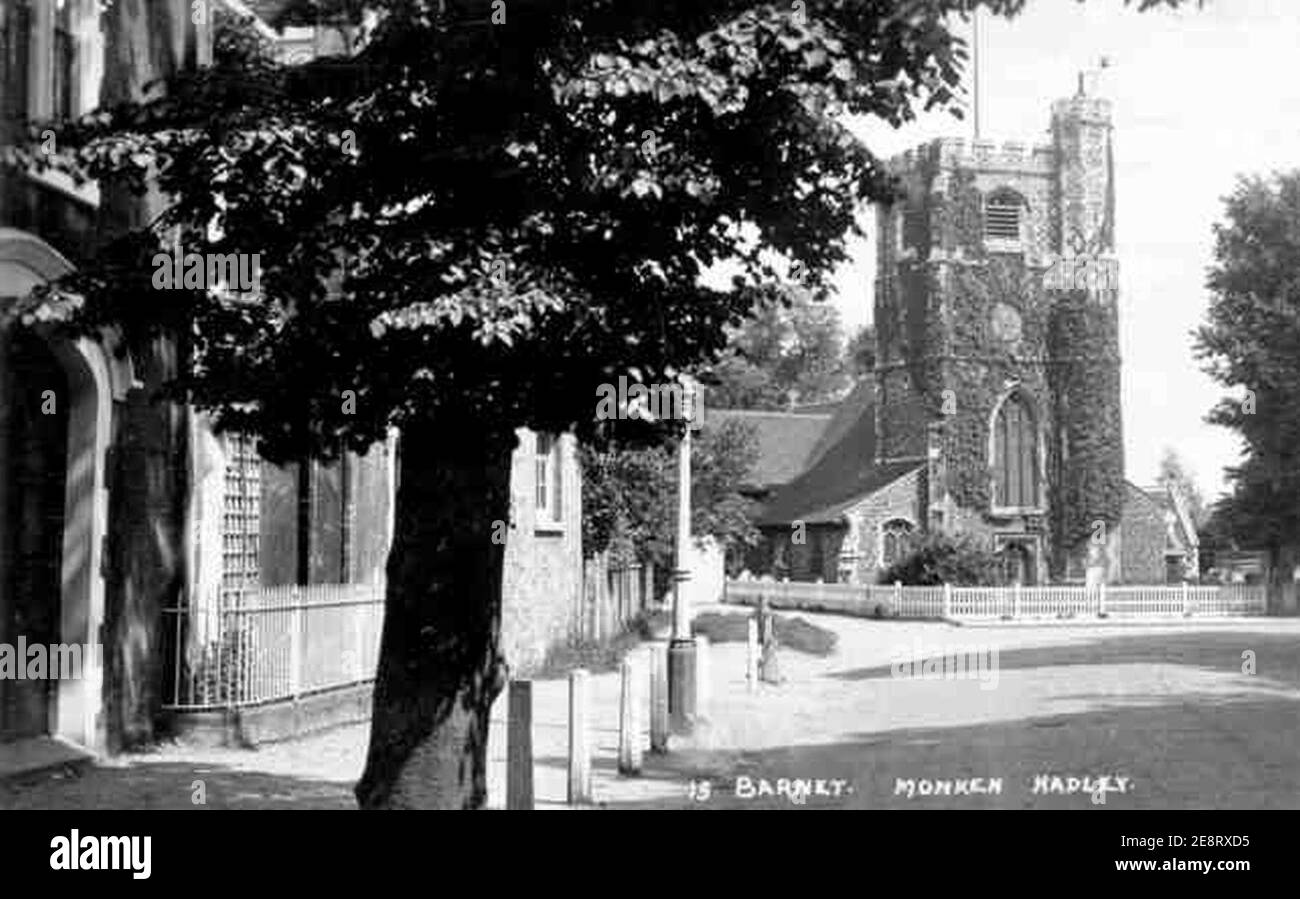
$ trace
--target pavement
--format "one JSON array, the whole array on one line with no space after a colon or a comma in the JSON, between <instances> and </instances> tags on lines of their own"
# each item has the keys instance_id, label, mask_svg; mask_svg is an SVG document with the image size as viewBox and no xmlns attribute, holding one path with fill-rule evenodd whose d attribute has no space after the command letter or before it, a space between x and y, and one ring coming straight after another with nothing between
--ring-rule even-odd
<instances>
[{"instance_id":1,"label":"pavement","mask_svg":"<svg viewBox=\"0 0 1300 899\"><path fill-rule=\"evenodd\" d=\"M896 622L799 613L800 617L837 632L836 653L822 659L782 649L780 684L746 685L743 644L713 645L704 718L690 738L673 738L668 755L644 755L640 777L617 773L618 673L590 676L595 808L1300 808L1300 769L1294 748L1300 735L1300 619L1269 618L1154 624L1119 629L1096 625L963 628L936 622ZM351 790L364 762L368 726L351 726L251 750L165 745L146 753L113 757L83 771L69 768L0 786L0 808L354 808ZM534 682L534 787L538 809L566 809L568 681ZM505 693L494 709L489 745L489 807L505 807ZM945 654L972 663L957 677L935 677L936 665L897 670L898 659L936 660Z\"/></svg>"}]
</instances>

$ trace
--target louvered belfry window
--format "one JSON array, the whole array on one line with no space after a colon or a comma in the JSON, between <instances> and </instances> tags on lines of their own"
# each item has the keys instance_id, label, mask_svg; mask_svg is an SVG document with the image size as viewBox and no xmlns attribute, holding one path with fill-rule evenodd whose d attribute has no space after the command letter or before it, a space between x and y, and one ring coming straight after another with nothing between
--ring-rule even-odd
<instances>
[{"instance_id":1,"label":"louvered belfry window","mask_svg":"<svg viewBox=\"0 0 1300 899\"><path fill-rule=\"evenodd\" d=\"M1000 193L989 197L985 204L984 232L986 239L1009 240L1018 241L1020 237L1020 223L1022 204L1018 196L1011 193Z\"/></svg>"},{"instance_id":2,"label":"louvered belfry window","mask_svg":"<svg viewBox=\"0 0 1300 899\"><path fill-rule=\"evenodd\" d=\"M1038 504L1038 445L1036 424L1027 402L1021 396L1013 395L1004 402L995 420L993 461L996 505L1005 508L1035 508Z\"/></svg>"}]
</instances>

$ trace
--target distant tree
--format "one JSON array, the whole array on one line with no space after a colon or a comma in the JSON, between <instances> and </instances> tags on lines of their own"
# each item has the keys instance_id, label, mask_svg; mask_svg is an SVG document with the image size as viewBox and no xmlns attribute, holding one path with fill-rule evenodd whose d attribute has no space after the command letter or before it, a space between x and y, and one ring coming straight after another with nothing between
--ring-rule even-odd
<instances>
[{"instance_id":1,"label":"distant tree","mask_svg":"<svg viewBox=\"0 0 1300 899\"><path fill-rule=\"evenodd\" d=\"M1198 528L1199 567L1202 577L1207 576L1211 569L1219 567L1221 553L1232 551L1239 547L1238 538L1233 529L1232 512L1235 504L1219 501L1212 505L1207 511L1204 522Z\"/></svg>"},{"instance_id":2,"label":"distant tree","mask_svg":"<svg viewBox=\"0 0 1300 899\"><path fill-rule=\"evenodd\" d=\"M1244 462L1226 470L1233 489L1223 508L1235 536L1268 551L1272 582L1290 578L1300 524L1300 350L1300 281L1296 277L1296 259L1300 257L1300 170L1267 177L1243 178L1225 202L1225 223L1215 224L1215 261L1207 282L1212 296L1206 323L1196 331L1196 351L1213 378L1234 392L1214 406L1206 420L1236 430L1244 444Z\"/></svg>"},{"instance_id":3,"label":"distant tree","mask_svg":"<svg viewBox=\"0 0 1300 899\"><path fill-rule=\"evenodd\" d=\"M755 290L749 319L730 332L729 345L711 369L708 404L718 408L763 409L780 410L792 405L824 402L838 398L851 381L842 355L843 335L838 310L828 302L815 298L812 292L796 286L783 285Z\"/></svg>"},{"instance_id":4,"label":"distant tree","mask_svg":"<svg viewBox=\"0 0 1300 899\"><path fill-rule=\"evenodd\" d=\"M999 583L1002 569L1001 556L969 536L932 533L921 537L906 556L884 571L878 578L880 584L898 583L917 586L949 584L971 586Z\"/></svg>"},{"instance_id":5,"label":"distant tree","mask_svg":"<svg viewBox=\"0 0 1300 899\"><path fill-rule=\"evenodd\" d=\"M857 379L871 376L874 371L876 356L876 346L874 328L870 325L865 325L850 338L845 347L844 358L845 367L852 378Z\"/></svg>"},{"instance_id":6,"label":"distant tree","mask_svg":"<svg viewBox=\"0 0 1300 899\"><path fill-rule=\"evenodd\" d=\"M1200 491L1195 481L1193 474L1173 448L1167 447L1163 452L1159 465L1158 483L1162 486L1171 487L1182 499L1192 520L1193 528L1199 528L1204 522L1208 514Z\"/></svg>"}]
</instances>

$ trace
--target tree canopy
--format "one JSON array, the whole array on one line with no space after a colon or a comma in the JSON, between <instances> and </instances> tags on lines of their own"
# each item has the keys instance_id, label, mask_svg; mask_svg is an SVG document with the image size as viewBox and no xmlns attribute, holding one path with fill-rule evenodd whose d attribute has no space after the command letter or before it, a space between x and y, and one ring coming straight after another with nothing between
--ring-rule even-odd
<instances>
[{"instance_id":1,"label":"tree canopy","mask_svg":"<svg viewBox=\"0 0 1300 899\"><path fill-rule=\"evenodd\" d=\"M1158 481L1161 485L1171 487L1185 503L1187 512L1190 516L1192 526L1198 528L1205 523L1208 513L1200 490L1196 483L1194 475L1177 451L1170 447L1166 447L1160 459Z\"/></svg>"},{"instance_id":2,"label":"tree canopy","mask_svg":"<svg viewBox=\"0 0 1300 899\"><path fill-rule=\"evenodd\" d=\"M1265 178L1243 178L1225 202L1225 221L1215 226L1214 264L1207 279L1212 298L1206 321L1197 331L1197 350L1211 376L1234 392L1216 404L1207 418L1240 434L1244 452L1241 464L1227 469L1233 492L1225 501L1224 516L1240 540L1276 550L1294 543L1300 530L1300 283L1296 279L1295 259L1300 257L1300 170Z\"/></svg>"},{"instance_id":3,"label":"tree canopy","mask_svg":"<svg viewBox=\"0 0 1300 899\"><path fill-rule=\"evenodd\" d=\"M1004 16L1020 11L1025 0L807 1L782 5L728 0L509 0L374 0L379 22L354 56L285 67L257 47L179 76L156 98L94 113L58 129L57 155L30 152L23 161L142 189L151 182L171 201L164 214L106 249L38 313L88 330L110 322L144 339L165 331L189 336L190 369L177 387L224 426L255 434L269 458L371 443L393 424L473 418L484 408L501 432L522 424L552 430L589 425L593 385L633 370L650 383L665 381L723 349L724 330L749 312L745 290L772 281L772 253L798 263L813 288L843 259L860 203L892 195L881 161L846 130L843 115L869 115L899 126L924 109L954 104L966 51L947 18L979 5ZM150 282L152 256L179 246L184 252L261 254L261 280L256 297L184 288L159 297ZM740 266L732 289L702 287L700 272L724 258Z\"/></svg>"},{"instance_id":4,"label":"tree canopy","mask_svg":"<svg viewBox=\"0 0 1300 899\"><path fill-rule=\"evenodd\" d=\"M708 402L716 408L783 410L793 405L825 402L839 398L851 383L843 353L843 336L837 309L827 301L815 299L809 291L795 287L780 286L758 291L750 317L729 334L728 345L709 372Z\"/></svg>"}]
</instances>

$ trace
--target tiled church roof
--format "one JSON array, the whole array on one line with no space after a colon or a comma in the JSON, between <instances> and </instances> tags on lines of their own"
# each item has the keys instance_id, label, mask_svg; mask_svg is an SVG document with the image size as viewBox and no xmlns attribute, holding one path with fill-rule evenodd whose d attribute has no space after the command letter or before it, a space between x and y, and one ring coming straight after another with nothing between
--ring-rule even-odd
<instances>
[{"instance_id":1,"label":"tiled church roof","mask_svg":"<svg viewBox=\"0 0 1300 899\"><path fill-rule=\"evenodd\" d=\"M778 525L799 521L809 524L840 522L843 513L862 499L919 467L916 461L875 465L874 392L868 381L846 398L811 453L809 468L779 490L760 515L759 524Z\"/></svg>"}]
</instances>

